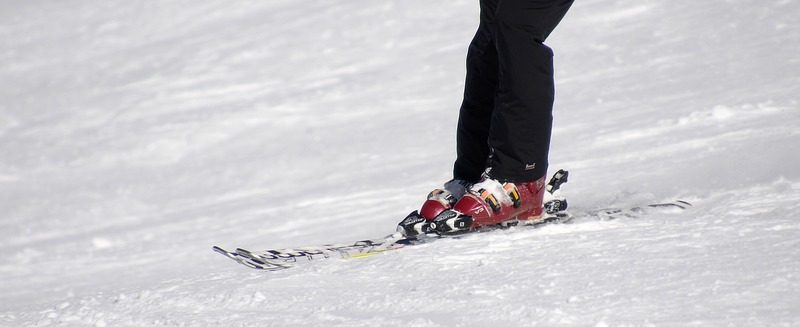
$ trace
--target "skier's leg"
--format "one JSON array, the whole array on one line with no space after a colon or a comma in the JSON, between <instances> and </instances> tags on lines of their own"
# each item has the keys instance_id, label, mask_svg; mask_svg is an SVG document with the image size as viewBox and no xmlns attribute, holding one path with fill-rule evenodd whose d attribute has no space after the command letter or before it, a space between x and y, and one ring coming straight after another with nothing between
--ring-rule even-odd
<instances>
[{"instance_id":1,"label":"skier's leg","mask_svg":"<svg viewBox=\"0 0 800 327\"><path fill-rule=\"evenodd\" d=\"M426 232L424 226L440 214L449 209L466 193L471 184L479 181L486 168L489 151L488 138L491 119L498 82L496 47L493 38L493 18L497 5L497 0L480 0L481 12L479 27L469 47L466 64L467 72L463 102L460 110L457 131L457 157L454 167L454 179L446 183L443 188L433 190L418 212L413 212L399 224L400 230L406 235L414 235Z\"/></svg>"},{"instance_id":2,"label":"skier's leg","mask_svg":"<svg viewBox=\"0 0 800 327\"><path fill-rule=\"evenodd\" d=\"M496 47L493 34L494 14L497 7L497 0L481 0L481 15L479 27L469 47L466 62L467 74L463 101L460 110L457 131L457 157L454 167L454 178L477 183L486 167L489 150L488 138L492 113L495 106L495 99L498 82L498 67Z\"/></svg>"},{"instance_id":3,"label":"skier's leg","mask_svg":"<svg viewBox=\"0 0 800 327\"><path fill-rule=\"evenodd\" d=\"M499 67L499 81L494 110L491 117L491 127L489 133L489 143L491 151L489 165L492 178L505 182L525 182L539 179L546 174L552 124L552 113L554 97L554 90L552 50L542 43L562 18L571 4L573 0L500 0L496 13L495 38Z\"/></svg>"}]
</instances>

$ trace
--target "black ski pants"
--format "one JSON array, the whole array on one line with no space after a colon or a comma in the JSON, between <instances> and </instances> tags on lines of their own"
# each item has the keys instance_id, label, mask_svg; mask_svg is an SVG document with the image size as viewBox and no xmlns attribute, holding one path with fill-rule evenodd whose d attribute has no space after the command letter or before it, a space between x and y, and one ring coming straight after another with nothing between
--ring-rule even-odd
<instances>
[{"instance_id":1,"label":"black ski pants","mask_svg":"<svg viewBox=\"0 0 800 327\"><path fill-rule=\"evenodd\" d=\"M457 131L457 157L454 167L454 178L477 182L488 167L490 177L507 182L525 182L538 179L546 174L552 126L552 112L554 99L553 52L543 42L565 15L574 0L480 0L480 24L467 52L467 73L463 103L460 109Z\"/></svg>"}]
</instances>

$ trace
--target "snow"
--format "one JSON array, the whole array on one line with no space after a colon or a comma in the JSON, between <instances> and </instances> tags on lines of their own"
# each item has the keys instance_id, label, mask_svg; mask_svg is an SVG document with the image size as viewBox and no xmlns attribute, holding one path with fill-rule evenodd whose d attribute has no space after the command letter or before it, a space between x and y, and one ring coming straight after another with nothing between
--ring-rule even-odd
<instances>
[{"instance_id":1,"label":"snow","mask_svg":"<svg viewBox=\"0 0 800 327\"><path fill-rule=\"evenodd\" d=\"M271 274L249 270L211 251L211 245L257 249L340 242L385 235L435 187L448 179L454 154L454 130L463 87L465 50L477 25L477 1L268 1L176 0L153 2L109 1L21 1L0 3L0 282L0 326L301 326L672 325L800 325L800 158L799 154L800 35L797 24L800 3L786 0L745 1L579 1L547 42L556 51L557 95L551 167L570 169L570 183L563 187L575 211L685 198L696 206L688 213L652 215L641 219L554 226L533 230L500 231L444 241L362 259L330 262Z\"/></svg>"}]
</instances>

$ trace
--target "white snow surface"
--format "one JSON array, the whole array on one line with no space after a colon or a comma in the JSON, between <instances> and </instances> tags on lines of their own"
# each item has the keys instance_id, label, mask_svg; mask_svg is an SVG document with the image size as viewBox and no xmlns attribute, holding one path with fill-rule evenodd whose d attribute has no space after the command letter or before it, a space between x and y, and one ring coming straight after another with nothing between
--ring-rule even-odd
<instances>
[{"instance_id":1,"label":"white snow surface","mask_svg":"<svg viewBox=\"0 0 800 327\"><path fill-rule=\"evenodd\" d=\"M251 270L210 251L212 245L258 249L342 242L385 235L435 187L448 179L454 157L455 124L462 95L466 49L477 26L478 1L367 0L284 0L46 1L1 1L0 7L0 326L541 326L684 325L800 326L800 168L800 2L791 0L661 1L579 0L547 42L556 51L557 95L551 166L572 171L564 190L574 211L685 198L696 205L690 212L471 235L358 260L340 260L272 273Z\"/></svg>"}]
</instances>

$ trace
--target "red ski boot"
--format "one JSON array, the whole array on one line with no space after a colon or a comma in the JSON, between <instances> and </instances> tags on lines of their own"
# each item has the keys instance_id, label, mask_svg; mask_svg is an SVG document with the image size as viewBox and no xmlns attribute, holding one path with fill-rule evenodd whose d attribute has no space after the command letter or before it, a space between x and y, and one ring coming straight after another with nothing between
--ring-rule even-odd
<instances>
[{"instance_id":1,"label":"red ski boot","mask_svg":"<svg viewBox=\"0 0 800 327\"><path fill-rule=\"evenodd\" d=\"M482 182L472 185L462 180L453 180L445 184L445 188L432 191L420 211L414 211L398 224L397 231L408 237L429 233L448 234L456 234L470 231L486 226L519 222L537 224L552 218L558 219L567 209L566 199L558 198L556 194L562 184L567 182L568 172L564 170L558 170L546 185L544 177L531 182L519 183L503 183L487 177ZM557 197L543 204L545 191Z\"/></svg>"},{"instance_id":2,"label":"red ski boot","mask_svg":"<svg viewBox=\"0 0 800 327\"><path fill-rule=\"evenodd\" d=\"M482 182L472 185L467 193L449 210L444 210L438 214L428 228L440 234L451 234L473 230L485 226L493 225L515 221L528 222L534 222L540 219L543 213L543 199L545 191L545 176L534 181L518 183L503 183L490 178L485 178Z\"/></svg>"}]
</instances>

